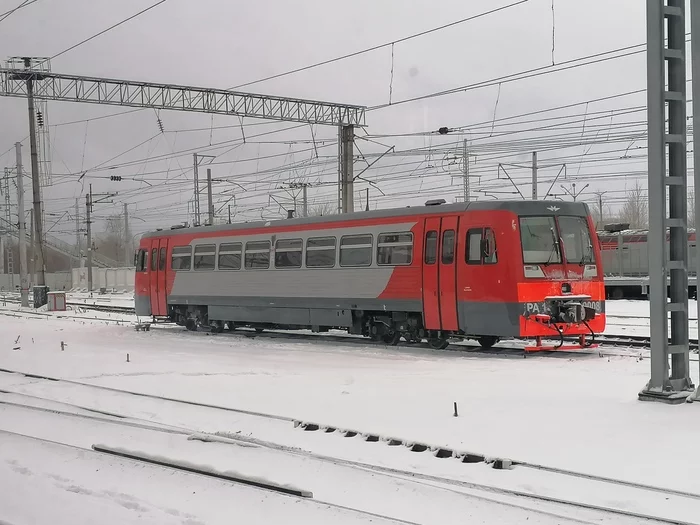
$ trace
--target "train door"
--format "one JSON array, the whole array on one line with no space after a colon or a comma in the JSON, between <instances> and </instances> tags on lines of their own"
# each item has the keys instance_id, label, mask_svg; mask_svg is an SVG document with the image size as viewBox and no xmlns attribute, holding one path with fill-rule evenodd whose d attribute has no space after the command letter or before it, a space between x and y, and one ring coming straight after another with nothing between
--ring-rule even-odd
<instances>
[{"instance_id":1,"label":"train door","mask_svg":"<svg viewBox=\"0 0 700 525\"><path fill-rule=\"evenodd\" d=\"M425 328L431 330L440 330L439 290L438 263L437 265L439 245L440 218L427 218L425 222L424 234L423 275L423 320Z\"/></svg>"},{"instance_id":2,"label":"train door","mask_svg":"<svg viewBox=\"0 0 700 525\"><path fill-rule=\"evenodd\" d=\"M167 249L168 239L160 239L159 242L158 270L157 269L158 292L158 309L154 315L163 316L167 316L167 281L166 277L167 269Z\"/></svg>"},{"instance_id":3,"label":"train door","mask_svg":"<svg viewBox=\"0 0 700 525\"><path fill-rule=\"evenodd\" d=\"M158 239L152 239L148 251L148 278L150 295L151 313L155 316L159 310L158 301L158 281L157 277L158 259L158 246L159 242Z\"/></svg>"},{"instance_id":4,"label":"train door","mask_svg":"<svg viewBox=\"0 0 700 525\"><path fill-rule=\"evenodd\" d=\"M456 268L457 236L459 217L443 217L441 223L440 236L441 234L439 265L439 277L440 317L442 330L457 331L459 328L458 321L456 284Z\"/></svg>"},{"instance_id":5,"label":"train door","mask_svg":"<svg viewBox=\"0 0 700 525\"><path fill-rule=\"evenodd\" d=\"M457 239L458 217L426 218L424 231L425 239L423 274L423 299L424 325L427 330L447 330L454 331L458 330L458 323L456 289L456 262L455 258Z\"/></svg>"}]
</instances>

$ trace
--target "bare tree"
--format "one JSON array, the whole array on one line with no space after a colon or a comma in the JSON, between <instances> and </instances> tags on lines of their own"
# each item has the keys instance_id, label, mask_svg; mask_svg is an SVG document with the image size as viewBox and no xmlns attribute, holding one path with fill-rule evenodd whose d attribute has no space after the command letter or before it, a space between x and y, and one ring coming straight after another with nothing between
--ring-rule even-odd
<instances>
[{"instance_id":1,"label":"bare tree","mask_svg":"<svg viewBox=\"0 0 700 525\"><path fill-rule=\"evenodd\" d=\"M95 244L98 252L116 261L121 261L124 259L125 247L125 228L124 219L121 214L115 214L107 217L105 224L105 229L104 234L98 237Z\"/></svg>"},{"instance_id":2,"label":"bare tree","mask_svg":"<svg viewBox=\"0 0 700 525\"><path fill-rule=\"evenodd\" d=\"M315 204L308 207L308 216L325 216L330 215L337 214L337 206L330 202L323 202L321 203Z\"/></svg>"},{"instance_id":3,"label":"bare tree","mask_svg":"<svg viewBox=\"0 0 700 525\"><path fill-rule=\"evenodd\" d=\"M639 182L636 182L634 186L627 193L626 198L619 215L621 221L629 223L631 228L646 228L648 225L648 201L643 188Z\"/></svg>"}]
</instances>

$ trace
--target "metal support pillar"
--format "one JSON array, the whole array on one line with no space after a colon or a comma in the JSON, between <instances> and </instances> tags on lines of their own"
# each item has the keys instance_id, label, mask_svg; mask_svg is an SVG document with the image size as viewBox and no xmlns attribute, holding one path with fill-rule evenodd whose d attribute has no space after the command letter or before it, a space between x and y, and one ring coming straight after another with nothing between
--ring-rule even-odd
<instances>
[{"instance_id":1,"label":"metal support pillar","mask_svg":"<svg viewBox=\"0 0 700 525\"><path fill-rule=\"evenodd\" d=\"M88 292L91 292L93 288L93 265L92 260L93 256L92 251L92 229L91 225L92 223L91 219L92 203L92 190L90 185L88 194L86 194L86 219L87 241L87 255L86 259L88 283Z\"/></svg>"},{"instance_id":2,"label":"metal support pillar","mask_svg":"<svg viewBox=\"0 0 700 525\"><path fill-rule=\"evenodd\" d=\"M212 182L211 169L207 168L207 191L208 213L208 221L209 225L214 225L214 210L213 199Z\"/></svg>"},{"instance_id":3,"label":"metal support pillar","mask_svg":"<svg viewBox=\"0 0 700 525\"><path fill-rule=\"evenodd\" d=\"M40 179L38 155L34 100L34 78L29 77L26 82L27 88L30 144L32 179L33 204L34 216L34 229L36 245L38 245L38 249L35 254L35 260L34 264L37 269L37 277L34 284L40 286L45 285L45 261L44 244L42 220L43 216L42 211Z\"/></svg>"},{"instance_id":4,"label":"metal support pillar","mask_svg":"<svg viewBox=\"0 0 700 525\"><path fill-rule=\"evenodd\" d=\"M468 146L467 139L464 139L463 144L464 182L464 202L466 203L470 202L470 183L469 176L470 178L469 169L469 159Z\"/></svg>"},{"instance_id":5,"label":"metal support pillar","mask_svg":"<svg viewBox=\"0 0 700 525\"><path fill-rule=\"evenodd\" d=\"M533 152L532 155L532 200L537 200L538 196L538 165L537 152Z\"/></svg>"},{"instance_id":6,"label":"metal support pillar","mask_svg":"<svg viewBox=\"0 0 700 525\"><path fill-rule=\"evenodd\" d=\"M27 271L26 229L24 211L24 198L23 177L21 147L21 143L15 143L16 150L17 186L18 196L18 231L19 239L18 239L20 274L20 285L21 307L29 307L28 295L29 287L29 281Z\"/></svg>"},{"instance_id":7,"label":"metal support pillar","mask_svg":"<svg viewBox=\"0 0 700 525\"><path fill-rule=\"evenodd\" d=\"M194 163L194 222L194 226L199 226L201 223L200 208L199 189L198 166L198 157L197 153L193 153Z\"/></svg>"},{"instance_id":8,"label":"metal support pillar","mask_svg":"<svg viewBox=\"0 0 700 525\"><path fill-rule=\"evenodd\" d=\"M692 62L691 67L693 108L693 135L694 169L695 213L696 221L700 216L700 201L698 193L700 189L700 103L695 103L695 101L700 101L700 6L697 1L692 3L690 13L691 21L690 25L691 29L691 52ZM700 400L700 386L690 398L695 401ZM696 273L700 268L700 258L696 255ZM695 274L700 278L700 273ZM696 244L695 250L699 249Z\"/></svg>"},{"instance_id":9,"label":"metal support pillar","mask_svg":"<svg viewBox=\"0 0 700 525\"><path fill-rule=\"evenodd\" d=\"M354 146L354 125L347 125L341 127L340 156L340 170L342 213L350 213L354 212L354 200L353 185L354 175L353 168Z\"/></svg>"},{"instance_id":10,"label":"metal support pillar","mask_svg":"<svg viewBox=\"0 0 700 525\"><path fill-rule=\"evenodd\" d=\"M650 326L651 336L651 377L647 385L639 394L639 399L675 403L684 402L693 388L689 368L687 218L686 145L686 81L685 38L685 0L647 0L647 75L648 121L649 265ZM667 301L667 281L670 277L670 302ZM668 253L665 248L667 232L670 240ZM671 370L669 375L669 356L671 361ZM670 334L668 319L670 313Z\"/></svg>"}]
</instances>

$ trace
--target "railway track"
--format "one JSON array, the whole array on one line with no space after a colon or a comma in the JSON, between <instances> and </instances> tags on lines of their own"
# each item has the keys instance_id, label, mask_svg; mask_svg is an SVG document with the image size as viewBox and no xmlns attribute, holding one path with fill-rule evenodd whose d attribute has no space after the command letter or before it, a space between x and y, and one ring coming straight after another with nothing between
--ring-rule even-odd
<instances>
[{"instance_id":1,"label":"railway track","mask_svg":"<svg viewBox=\"0 0 700 525\"><path fill-rule=\"evenodd\" d=\"M138 465L147 465L159 468L191 474L199 474L235 484L249 485L254 488L276 493L282 496L289 496L310 500L317 504L343 510L353 511L360 516L396 523L411 525L420 525L418 522L382 512L373 511L359 507L357 503L362 503L361 498L345 495L340 502L337 497L320 499L308 490L274 482L264 482L259 479L222 472L210 466L199 466L191 461L170 460L165 456L153 457L149 455L114 446L95 444L90 447L73 445L65 439L42 437L39 432L26 433L10 431L0 428L0 432L16 436L95 453L114 455ZM98 416L79 414L53 408L45 408L14 402L0 401L0 405L30 412L41 413L79 422L87 422L103 426L114 426L151 432L178 435L184 440L205 441L241 446L241 441L229 440L179 427L164 427L154 426L147 421L115 415L111 418ZM371 473L373 478L379 477L388 480L401 479L404 485L427 488L437 492L457 492L453 489L444 489L420 480L413 480L394 472L383 472L372 469L370 465L355 464L330 457L302 453L278 447L261 447L260 443L251 444L254 440L246 440L243 445L259 448L268 448L275 454L287 454L303 458L304 463L333 463L336 467L361 473ZM459 491L460 494L479 500L505 505L561 520L560 523L596 523L567 516L565 512L556 512L534 508L526 502L521 504L504 502L479 491ZM62 403L67 408L72 408L70 404Z\"/></svg>"},{"instance_id":2,"label":"railway track","mask_svg":"<svg viewBox=\"0 0 700 525\"><path fill-rule=\"evenodd\" d=\"M331 342L358 343L367 344L367 339L338 334L311 334L271 329L261 333L255 333L244 330L234 332L249 337L261 337L272 338L285 337L293 339L310 339ZM620 334L602 334L595 337L596 341L605 347L627 348L634 349L650 349L651 339L647 336ZM94 304L72 301L65 304L76 312L81 310L90 311L97 311L130 315L135 313L135 309L129 306ZM482 352L492 354L496 352L503 354L515 352L520 354L524 347L499 344L494 350L485 350L476 344L472 344L468 341L451 345L456 348L468 348L467 352L474 353ZM125 321L106 318L81 317L75 316L76 319L93 320L121 324ZM405 348L429 348L428 344L416 343L399 343L398 347ZM620 315L609 315L608 319L623 319L627 320L642 319L649 319L645 317ZM698 351L699 345L698 339L690 339L690 348ZM39 317L49 317L49 314L44 314L40 312L21 312ZM19 299L6 297L2 300L8 303L19 304ZM575 354L586 353L581 351L565 352ZM588 353L596 353L594 349ZM551 352L543 352L544 356Z\"/></svg>"},{"instance_id":3,"label":"railway track","mask_svg":"<svg viewBox=\"0 0 700 525\"><path fill-rule=\"evenodd\" d=\"M430 474L391 466L390 460L381 465L353 460L346 457L319 454L293 444L289 445L268 439L261 439L242 433L204 433L184 425L150 420L123 411L138 410L142 403L138 401L130 408L124 399L111 401L120 407L121 413L93 409L58 400L55 395L50 399L13 391L7 387L0 390L5 395L22 396L27 403L0 399L0 406L9 406L20 410L52 414L56 416L103 425L119 426L143 431L176 434L191 439L235 445L246 444L303 457L308 461L329 463L362 472L372 472L374 476L397 478L410 485L439 488L484 500L504 504L503 498L508 498L508 505L578 523L601 523L591 516L590 521L561 512L566 509L606 514L620 519L649 520L653 523L698 524L676 508L686 509L690 506L700 505L700 494L583 473L519 461L512 461L513 466L497 478L489 478L484 482ZM238 413L260 419L271 419L282 425L294 425L301 433L309 425L287 417L158 396L99 386L81 382L2 369L3 374L21 374L28 378L53 384L65 383L93 389L95 396L89 396L92 402L102 406L108 397L101 398L100 392L119 393L126 398L133 396L145 400L171 403L210 410ZM545 474L547 482L539 481L552 489L550 494L531 488L522 488L522 474L528 472ZM416 522L358 508L335 501L316 500L320 503L352 510L372 516L412 524ZM629 502L643 502L651 500L662 502L665 511L643 512L645 505L630 507ZM191 462L186 469L176 461L171 461L166 457L158 457L158 465L162 468L193 471ZM434 462L450 461L447 455L434 454L435 447L426 446L422 450L414 448L416 444L403 441L403 445L411 445L413 451L436 455ZM68 443L48 437L46 433L51 431L49 426L26 437L72 446ZM565 496L556 489L560 485L574 482L585 489L580 493L572 488ZM123 456L134 462L148 463L149 459L127 451ZM364 439L368 434L358 432L357 436L365 441L367 447L383 446L376 440ZM620 502L610 495L615 490L623 491ZM559 507L558 512L537 507L533 504ZM511 483L507 480L508 471L519 472ZM318 425L314 429L329 435L328 428ZM469 469L475 461L458 459ZM0 431L8 431L6 425L0 422ZM49 407L37 406L37 403L51 403ZM76 414L67 409L82 411Z\"/></svg>"}]
</instances>

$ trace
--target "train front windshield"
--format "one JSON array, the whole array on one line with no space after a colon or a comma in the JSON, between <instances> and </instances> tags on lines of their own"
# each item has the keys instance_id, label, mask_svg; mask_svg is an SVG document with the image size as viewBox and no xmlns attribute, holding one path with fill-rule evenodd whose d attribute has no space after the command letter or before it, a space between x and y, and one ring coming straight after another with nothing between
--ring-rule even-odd
<instances>
[{"instance_id":1,"label":"train front windshield","mask_svg":"<svg viewBox=\"0 0 700 525\"><path fill-rule=\"evenodd\" d=\"M588 223L586 217L570 216L536 216L532 217L520 217L520 223L521 241L524 265L545 265L566 263L583 265L589 263L594 263L594 253Z\"/></svg>"}]
</instances>

